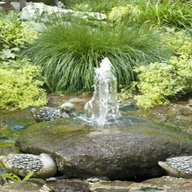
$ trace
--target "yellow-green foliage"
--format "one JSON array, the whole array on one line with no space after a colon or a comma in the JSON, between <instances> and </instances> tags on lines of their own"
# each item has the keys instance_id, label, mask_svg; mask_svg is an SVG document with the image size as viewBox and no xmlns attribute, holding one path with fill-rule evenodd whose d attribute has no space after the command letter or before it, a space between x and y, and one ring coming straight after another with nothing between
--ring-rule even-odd
<instances>
[{"instance_id":1,"label":"yellow-green foliage","mask_svg":"<svg viewBox=\"0 0 192 192\"><path fill-rule=\"evenodd\" d=\"M32 43L34 39L37 34L35 31L31 30L28 29L26 25L25 27L18 19L15 19L15 21L4 19L6 20L0 20L0 32L1 30L0 36L0 40L1 46L3 45L7 45L11 47L11 48L14 47L18 46L18 47L23 45L26 43Z\"/></svg>"},{"instance_id":2,"label":"yellow-green foliage","mask_svg":"<svg viewBox=\"0 0 192 192\"><path fill-rule=\"evenodd\" d=\"M175 52L175 56L172 56L167 62L163 63L156 62L144 67L144 66L139 67L135 70L138 74L139 82L138 81L137 86L141 94L135 97L138 105L144 108L148 108L152 107L156 105L160 105L168 103L170 98L177 98L184 94L188 93L192 91L192 53L191 55L192 47L192 38L189 36L185 36L183 32L178 32L171 36L172 31L164 40L167 45L171 47Z\"/></svg>"},{"instance_id":3,"label":"yellow-green foliage","mask_svg":"<svg viewBox=\"0 0 192 192\"><path fill-rule=\"evenodd\" d=\"M192 55L192 39L190 35L185 34L185 32L183 31L178 31L176 32L174 28L167 28L167 30L166 32L162 34L162 44L166 44L170 49L174 51L175 54L183 54L181 53Z\"/></svg>"},{"instance_id":4,"label":"yellow-green foliage","mask_svg":"<svg viewBox=\"0 0 192 192\"><path fill-rule=\"evenodd\" d=\"M19 182L23 181L27 181L33 176L33 172L30 172L22 179L18 176L16 174L10 173L6 172L8 173L1 173L0 176L1 177L7 180L11 180L10 181L18 183Z\"/></svg>"},{"instance_id":5,"label":"yellow-green foliage","mask_svg":"<svg viewBox=\"0 0 192 192\"><path fill-rule=\"evenodd\" d=\"M23 109L29 106L38 106L46 104L46 96L45 91L39 86L43 85L41 81L36 79L38 75L39 75L41 70L39 66L32 66L28 61L24 60L19 60L21 61L11 61L10 63L6 63L6 66L2 64L0 66L0 108L12 109L16 109L18 108Z\"/></svg>"},{"instance_id":6,"label":"yellow-green foliage","mask_svg":"<svg viewBox=\"0 0 192 192\"><path fill-rule=\"evenodd\" d=\"M0 60L6 60L11 58L13 59L17 56L17 52L27 44L32 43L35 38L37 38L37 32L31 29L30 29L26 26L19 20L18 15L12 14L10 14L6 16L5 15L0 17Z\"/></svg>"},{"instance_id":7,"label":"yellow-green foliage","mask_svg":"<svg viewBox=\"0 0 192 192\"><path fill-rule=\"evenodd\" d=\"M110 21L114 21L113 22L118 24L123 23L123 24L125 23L134 22L138 20L140 15L140 11L135 4L135 6L134 6L130 4L126 5L128 6L124 6L114 7L110 13L109 12L108 18Z\"/></svg>"}]
</instances>

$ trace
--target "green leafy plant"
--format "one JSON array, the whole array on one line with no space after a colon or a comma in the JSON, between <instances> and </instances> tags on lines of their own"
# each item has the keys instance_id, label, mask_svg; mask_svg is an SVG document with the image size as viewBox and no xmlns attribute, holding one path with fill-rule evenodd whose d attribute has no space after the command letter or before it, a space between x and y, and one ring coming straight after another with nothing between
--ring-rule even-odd
<instances>
[{"instance_id":1,"label":"green leafy plant","mask_svg":"<svg viewBox=\"0 0 192 192\"><path fill-rule=\"evenodd\" d=\"M37 78L39 75L41 70L39 66L33 66L26 60L15 60L17 61L12 61L1 63L0 68L0 108L12 109L16 109L18 108L22 109L27 107L30 106L38 106L46 104L46 96L45 91L39 86L42 86L42 81L38 80Z\"/></svg>"},{"instance_id":2,"label":"green leafy plant","mask_svg":"<svg viewBox=\"0 0 192 192\"><path fill-rule=\"evenodd\" d=\"M120 0L122 1L116 0L84 0L69 0L71 1L66 2L68 1L63 2L67 5L66 6L75 10L82 11L102 12L110 12L112 8L117 6L124 5L132 0Z\"/></svg>"},{"instance_id":3,"label":"green leafy plant","mask_svg":"<svg viewBox=\"0 0 192 192\"><path fill-rule=\"evenodd\" d=\"M27 181L32 177L34 173L33 172L29 172L22 180L23 181Z\"/></svg>"},{"instance_id":4,"label":"green leafy plant","mask_svg":"<svg viewBox=\"0 0 192 192\"><path fill-rule=\"evenodd\" d=\"M192 9L192 2L190 1L186 2L178 1L174 1L168 0L162 1L158 0L155 2L148 0L147 2L143 1L138 1L137 4L141 11L140 22L142 24L144 23L153 26L163 26L161 25L171 26L177 28L182 28L191 30L192 26L192 13L191 15Z\"/></svg>"},{"instance_id":5,"label":"green leafy plant","mask_svg":"<svg viewBox=\"0 0 192 192\"><path fill-rule=\"evenodd\" d=\"M135 70L138 74L139 83L137 81L137 87L142 94L135 96L138 105L144 108L149 108L157 105L161 105L166 104L172 99L177 99L183 95L192 92L192 87L191 83L192 79L192 37L188 36L183 32L178 32L174 33L174 31L169 31L166 37L164 37L163 41L174 50L176 56L172 56L167 62L158 62L152 63L147 66L143 66L139 67Z\"/></svg>"},{"instance_id":6,"label":"green leafy plant","mask_svg":"<svg viewBox=\"0 0 192 192\"><path fill-rule=\"evenodd\" d=\"M28 28L28 27L22 24L18 17L18 14L14 13L10 13L6 15L3 15L5 14L0 15L0 60L6 61L10 59L14 59L17 57L20 50L25 47L25 45L33 42L33 41L37 36L37 32Z\"/></svg>"},{"instance_id":7,"label":"green leafy plant","mask_svg":"<svg viewBox=\"0 0 192 192\"><path fill-rule=\"evenodd\" d=\"M33 172L29 172L25 177L21 179L20 177L15 174L11 173L4 173L0 174L0 178L1 176L3 178L17 183L23 181L27 181L33 176Z\"/></svg>"},{"instance_id":8,"label":"green leafy plant","mask_svg":"<svg viewBox=\"0 0 192 192\"><path fill-rule=\"evenodd\" d=\"M15 182L21 182L21 178L16 175L17 174L9 173L2 173L1 175L0 173L0 177L2 177L4 179L9 180Z\"/></svg>"},{"instance_id":9,"label":"green leafy plant","mask_svg":"<svg viewBox=\"0 0 192 192\"><path fill-rule=\"evenodd\" d=\"M167 56L168 51L160 47L158 38L159 36L157 32L136 28L113 28L107 25L101 25L96 28L74 24L66 25L59 23L58 25L50 27L42 33L36 41L25 53L31 58L32 62L38 65L41 65L43 69L43 75L45 76L47 84L53 92L89 91L92 90L94 72L94 68L98 66L104 57L108 57L111 61L113 65L115 75L116 75L119 84L126 85L130 84L130 81L134 80L135 78L132 67L142 62L146 64L152 61L159 60L163 60L165 56Z\"/></svg>"},{"instance_id":10,"label":"green leafy plant","mask_svg":"<svg viewBox=\"0 0 192 192\"><path fill-rule=\"evenodd\" d=\"M139 22L140 16L140 12L139 8L135 5L128 4L125 6L121 6L112 8L112 11L109 13L108 18L110 21L114 22L114 23L119 25L120 24L127 24L135 22Z\"/></svg>"},{"instance_id":11,"label":"green leafy plant","mask_svg":"<svg viewBox=\"0 0 192 192\"><path fill-rule=\"evenodd\" d=\"M109 19L118 24L129 25L131 21L132 22L139 25L146 25L149 27L153 28L153 27L157 28L166 25L164 26L174 27L179 29L181 28L185 29L192 30L192 1L185 2L177 1L173 1L169 0L161 1L160 0L154 1L148 0L146 1L140 0L136 1L131 1L130 4L121 5L113 8L109 14Z\"/></svg>"}]
</instances>

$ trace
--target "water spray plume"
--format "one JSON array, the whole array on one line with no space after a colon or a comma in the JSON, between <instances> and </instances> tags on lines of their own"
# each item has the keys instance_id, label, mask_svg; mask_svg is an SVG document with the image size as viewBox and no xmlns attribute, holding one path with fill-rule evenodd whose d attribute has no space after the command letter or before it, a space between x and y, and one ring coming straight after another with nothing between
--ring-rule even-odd
<instances>
[{"instance_id":1,"label":"water spray plume","mask_svg":"<svg viewBox=\"0 0 192 192\"><path fill-rule=\"evenodd\" d=\"M106 124L110 123L110 121L114 121L120 117L119 110L119 106L117 100L117 82L116 78L112 72L112 65L109 59L108 58L104 58L101 63L99 68L96 68L95 70L94 87L94 91L92 99L86 103L85 108L86 111L88 112L89 118L92 123L102 127Z\"/></svg>"}]
</instances>

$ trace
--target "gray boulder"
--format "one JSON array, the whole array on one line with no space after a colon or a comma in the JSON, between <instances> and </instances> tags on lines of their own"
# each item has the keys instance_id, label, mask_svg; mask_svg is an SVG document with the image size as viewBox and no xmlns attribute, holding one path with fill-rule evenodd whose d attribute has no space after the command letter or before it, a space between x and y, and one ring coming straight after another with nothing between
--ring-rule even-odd
<instances>
[{"instance_id":1,"label":"gray boulder","mask_svg":"<svg viewBox=\"0 0 192 192\"><path fill-rule=\"evenodd\" d=\"M175 156L188 155L192 155L192 135L190 135L177 128L162 126L148 121L135 118L128 118L122 123L118 123L115 125L102 128L95 128L78 120L65 119L51 122L42 122L31 126L26 129L21 137L16 141L16 145L24 152L38 154L43 152L51 154L55 160L59 171L69 177L75 177L86 178L94 176L102 177L103 176L113 179L121 179L145 177L153 177L162 175L164 173L162 168L158 165L158 161L163 161L167 158Z\"/></svg>"}]
</instances>

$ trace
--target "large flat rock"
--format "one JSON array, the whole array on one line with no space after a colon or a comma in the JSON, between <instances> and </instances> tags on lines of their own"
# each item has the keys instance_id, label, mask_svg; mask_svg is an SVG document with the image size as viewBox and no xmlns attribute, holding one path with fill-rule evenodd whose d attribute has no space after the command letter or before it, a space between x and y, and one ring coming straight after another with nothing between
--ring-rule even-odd
<instances>
[{"instance_id":1,"label":"large flat rock","mask_svg":"<svg viewBox=\"0 0 192 192\"><path fill-rule=\"evenodd\" d=\"M16 145L24 152L38 154L42 152L51 154L56 161L59 171L70 177L76 177L85 178L93 176L105 176L111 179L121 179L143 177L151 177L158 176L163 174L163 170L158 166L157 162L161 160L162 161L169 157L184 155L192 155L192 136L178 129L159 125L148 121L135 118L128 118L123 123L119 123L110 127L100 128L94 128L78 120L73 120L69 119L50 122L43 122L30 126L24 131L22 136L17 140Z\"/></svg>"}]
</instances>

